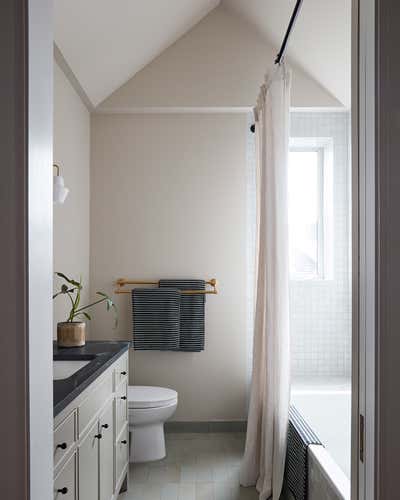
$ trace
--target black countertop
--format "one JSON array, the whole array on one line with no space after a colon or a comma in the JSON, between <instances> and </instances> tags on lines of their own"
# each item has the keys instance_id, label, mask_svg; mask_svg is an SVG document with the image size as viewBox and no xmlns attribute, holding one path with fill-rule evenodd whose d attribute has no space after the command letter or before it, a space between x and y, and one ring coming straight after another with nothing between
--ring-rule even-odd
<instances>
[{"instance_id":1,"label":"black countertop","mask_svg":"<svg viewBox=\"0 0 400 500\"><path fill-rule=\"evenodd\" d=\"M57 415L102 373L124 353L129 349L130 342L116 341L87 341L84 347L66 348L58 347L55 341L53 345L53 360L90 360L90 363L85 366L68 378L53 381L54 409L54 417Z\"/></svg>"}]
</instances>

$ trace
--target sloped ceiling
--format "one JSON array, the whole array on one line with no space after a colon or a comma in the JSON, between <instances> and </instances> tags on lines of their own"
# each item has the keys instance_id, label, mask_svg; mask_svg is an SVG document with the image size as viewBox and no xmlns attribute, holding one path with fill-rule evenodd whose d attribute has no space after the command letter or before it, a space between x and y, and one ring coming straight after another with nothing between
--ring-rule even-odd
<instances>
[{"instance_id":1,"label":"sloped ceiling","mask_svg":"<svg viewBox=\"0 0 400 500\"><path fill-rule=\"evenodd\" d=\"M214 8L219 4L219 0L120 0L116 1L104 0L55 0L55 42L94 107L134 75L196 24Z\"/></svg>"},{"instance_id":2,"label":"sloped ceiling","mask_svg":"<svg viewBox=\"0 0 400 500\"><path fill-rule=\"evenodd\" d=\"M73 73L91 102L96 106L124 84L197 24L221 3L224 8L244 20L273 47L279 48L296 0L212 0L107 0L55 0L55 42ZM287 54L289 60L309 75L341 103L346 106L350 105L351 0L304 0L302 9L289 43Z\"/></svg>"},{"instance_id":3,"label":"sloped ceiling","mask_svg":"<svg viewBox=\"0 0 400 500\"><path fill-rule=\"evenodd\" d=\"M275 50L254 28L241 17L220 6L212 12L187 33L112 94L95 109L101 112L135 112L148 108L174 108L229 109L248 108L254 105L266 72L270 70L273 65ZM291 67L293 71L291 101L293 107L340 107L341 103L328 92L315 80L291 62Z\"/></svg>"},{"instance_id":4,"label":"sloped ceiling","mask_svg":"<svg viewBox=\"0 0 400 500\"><path fill-rule=\"evenodd\" d=\"M304 0L301 11L290 39L287 52L287 56L323 86L345 106L350 106L351 78L351 0ZM281 43L295 4L295 0L223 0L222 5L240 15L250 23L278 49Z\"/></svg>"}]
</instances>

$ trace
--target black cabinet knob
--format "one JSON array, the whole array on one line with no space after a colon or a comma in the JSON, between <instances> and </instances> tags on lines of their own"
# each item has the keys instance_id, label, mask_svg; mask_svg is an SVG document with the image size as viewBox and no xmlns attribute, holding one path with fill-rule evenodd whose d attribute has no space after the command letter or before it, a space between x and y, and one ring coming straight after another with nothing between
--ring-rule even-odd
<instances>
[{"instance_id":1,"label":"black cabinet knob","mask_svg":"<svg viewBox=\"0 0 400 500\"><path fill-rule=\"evenodd\" d=\"M121 374L122 375L127 375L127 372L126 371L122 371Z\"/></svg>"},{"instance_id":2,"label":"black cabinet knob","mask_svg":"<svg viewBox=\"0 0 400 500\"><path fill-rule=\"evenodd\" d=\"M103 424L101 427L105 429L108 429L109 427L109 425L107 424Z\"/></svg>"},{"instance_id":3,"label":"black cabinet knob","mask_svg":"<svg viewBox=\"0 0 400 500\"><path fill-rule=\"evenodd\" d=\"M63 442L65 443L58 444L56 448L61 448L59 449L65 450L67 447L67 443Z\"/></svg>"},{"instance_id":4,"label":"black cabinet knob","mask_svg":"<svg viewBox=\"0 0 400 500\"><path fill-rule=\"evenodd\" d=\"M63 488L57 490L57 492L62 494L64 495L68 493L68 489L67 487L63 487Z\"/></svg>"},{"instance_id":5,"label":"black cabinet knob","mask_svg":"<svg viewBox=\"0 0 400 500\"><path fill-rule=\"evenodd\" d=\"M126 396L122 396L121 399L121 400L125 400L128 398Z\"/></svg>"},{"instance_id":6,"label":"black cabinet knob","mask_svg":"<svg viewBox=\"0 0 400 500\"><path fill-rule=\"evenodd\" d=\"M96 434L94 437L98 439L101 439L102 438L102 434Z\"/></svg>"},{"instance_id":7,"label":"black cabinet knob","mask_svg":"<svg viewBox=\"0 0 400 500\"><path fill-rule=\"evenodd\" d=\"M127 444L127 440L122 440L121 443L123 444Z\"/></svg>"}]
</instances>

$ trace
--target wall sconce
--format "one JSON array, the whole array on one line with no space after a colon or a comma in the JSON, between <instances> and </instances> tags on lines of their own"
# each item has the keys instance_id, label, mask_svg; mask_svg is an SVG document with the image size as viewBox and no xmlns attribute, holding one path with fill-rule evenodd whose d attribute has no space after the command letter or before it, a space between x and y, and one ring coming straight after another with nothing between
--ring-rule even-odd
<instances>
[{"instance_id":1,"label":"wall sconce","mask_svg":"<svg viewBox=\"0 0 400 500\"><path fill-rule=\"evenodd\" d=\"M53 178L53 204L63 204L69 192L69 189L65 187L64 182L64 178L60 174L60 168L58 164L53 164L53 168L55 168L57 173Z\"/></svg>"}]
</instances>

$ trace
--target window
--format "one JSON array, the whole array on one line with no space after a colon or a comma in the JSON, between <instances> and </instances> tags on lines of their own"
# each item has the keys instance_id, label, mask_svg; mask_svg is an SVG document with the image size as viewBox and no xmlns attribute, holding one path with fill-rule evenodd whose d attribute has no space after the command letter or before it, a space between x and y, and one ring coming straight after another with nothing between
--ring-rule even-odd
<instances>
[{"instance_id":1,"label":"window","mask_svg":"<svg viewBox=\"0 0 400 500\"><path fill-rule=\"evenodd\" d=\"M297 280L318 279L326 279L330 266L331 259L328 242L330 238L329 215L330 210L329 195L329 184L328 165L329 151L326 146L318 145L317 140L303 139L291 140L291 146L289 154L288 198L289 212L289 262L291 279Z\"/></svg>"}]
</instances>

